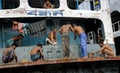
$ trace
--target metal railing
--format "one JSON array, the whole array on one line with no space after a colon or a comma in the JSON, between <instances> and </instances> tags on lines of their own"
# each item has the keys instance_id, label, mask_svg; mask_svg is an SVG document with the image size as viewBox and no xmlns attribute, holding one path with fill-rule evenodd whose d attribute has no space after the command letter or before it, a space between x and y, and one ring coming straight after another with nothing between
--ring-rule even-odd
<instances>
[{"instance_id":1,"label":"metal railing","mask_svg":"<svg viewBox=\"0 0 120 73\"><path fill-rule=\"evenodd\" d=\"M120 21L118 21L112 24L113 28L113 32L116 32L120 30Z\"/></svg>"}]
</instances>

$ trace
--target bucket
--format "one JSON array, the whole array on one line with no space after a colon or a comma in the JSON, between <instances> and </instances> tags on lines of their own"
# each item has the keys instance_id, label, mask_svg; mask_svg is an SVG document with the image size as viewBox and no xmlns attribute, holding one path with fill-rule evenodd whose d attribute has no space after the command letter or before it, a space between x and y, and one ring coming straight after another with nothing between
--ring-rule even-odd
<instances>
[{"instance_id":1,"label":"bucket","mask_svg":"<svg viewBox=\"0 0 120 73\"><path fill-rule=\"evenodd\" d=\"M94 53L90 52L88 53L86 54L88 54L88 58L94 58Z\"/></svg>"}]
</instances>

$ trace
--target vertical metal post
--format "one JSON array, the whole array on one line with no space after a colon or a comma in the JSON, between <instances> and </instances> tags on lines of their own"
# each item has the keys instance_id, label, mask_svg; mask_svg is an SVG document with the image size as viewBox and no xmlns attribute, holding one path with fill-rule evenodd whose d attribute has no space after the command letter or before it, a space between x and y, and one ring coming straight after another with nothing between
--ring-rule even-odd
<instances>
[{"instance_id":1,"label":"vertical metal post","mask_svg":"<svg viewBox=\"0 0 120 73\"><path fill-rule=\"evenodd\" d=\"M79 3L78 0L76 0L76 7L77 11L79 8L78 7Z\"/></svg>"},{"instance_id":2,"label":"vertical metal post","mask_svg":"<svg viewBox=\"0 0 120 73\"><path fill-rule=\"evenodd\" d=\"M0 0L0 9L2 9L2 0Z\"/></svg>"},{"instance_id":3,"label":"vertical metal post","mask_svg":"<svg viewBox=\"0 0 120 73\"><path fill-rule=\"evenodd\" d=\"M3 47L4 49L5 47L5 38L4 34L5 36L4 31L4 25L2 23L2 41L3 45L2 43Z\"/></svg>"}]
</instances>

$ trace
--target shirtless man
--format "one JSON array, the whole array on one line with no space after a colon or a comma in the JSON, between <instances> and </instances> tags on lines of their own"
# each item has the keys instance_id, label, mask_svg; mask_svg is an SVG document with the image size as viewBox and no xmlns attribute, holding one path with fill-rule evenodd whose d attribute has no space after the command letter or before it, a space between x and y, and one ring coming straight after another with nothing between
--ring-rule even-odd
<instances>
[{"instance_id":1,"label":"shirtless man","mask_svg":"<svg viewBox=\"0 0 120 73\"><path fill-rule=\"evenodd\" d=\"M53 45L57 44L56 39L56 34L57 30L55 26L53 29L49 34L47 39L45 40L49 42L47 43L51 43L49 44Z\"/></svg>"},{"instance_id":2,"label":"shirtless man","mask_svg":"<svg viewBox=\"0 0 120 73\"><path fill-rule=\"evenodd\" d=\"M62 25L60 29L59 30L60 34L61 32L62 37L62 41L63 47L64 55L65 59L66 57L70 57L70 47L69 34L70 29L73 33L74 31L74 30L70 24L65 24L67 25Z\"/></svg>"},{"instance_id":3,"label":"shirtless man","mask_svg":"<svg viewBox=\"0 0 120 73\"><path fill-rule=\"evenodd\" d=\"M111 57L115 56L114 55L114 53L113 48L108 45L102 43L98 45L102 48L94 53L100 53L100 55L106 57L106 56Z\"/></svg>"},{"instance_id":4,"label":"shirtless man","mask_svg":"<svg viewBox=\"0 0 120 73\"><path fill-rule=\"evenodd\" d=\"M46 1L43 7L47 9L54 8L54 6L49 2L51 1L47 0Z\"/></svg>"},{"instance_id":5,"label":"shirtless man","mask_svg":"<svg viewBox=\"0 0 120 73\"><path fill-rule=\"evenodd\" d=\"M14 36L10 39L7 41L7 45L8 47L12 45L13 44L17 44L19 47L21 45L21 41L23 37L23 35L21 34L17 36Z\"/></svg>"},{"instance_id":6,"label":"shirtless man","mask_svg":"<svg viewBox=\"0 0 120 73\"><path fill-rule=\"evenodd\" d=\"M40 60L44 60L43 50L42 49L42 45L41 44L37 44L37 46L35 46L32 50L31 48L30 56L32 61L36 61L42 59Z\"/></svg>"},{"instance_id":7,"label":"shirtless man","mask_svg":"<svg viewBox=\"0 0 120 73\"><path fill-rule=\"evenodd\" d=\"M76 40L76 35L77 33L80 39L80 45L82 54L81 52L82 55L82 58L87 58L87 47L86 42L87 38L85 33L82 27L80 26L75 25L77 24L73 24L74 34L74 40Z\"/></svg>"},{"instance_id":8,"label":"shirtless man","mask_svg":"<svg viewBox=\"0 0 120 73\"><path fill-rule=\"evenodd\" d=\"M15 59L17 63L18 61L15 51L15 50L17 46L16 44L12 44L10 47L6 48L3 52L2 59L3 63L7 63L11 62Z\"/></svg>"}]
</instances>

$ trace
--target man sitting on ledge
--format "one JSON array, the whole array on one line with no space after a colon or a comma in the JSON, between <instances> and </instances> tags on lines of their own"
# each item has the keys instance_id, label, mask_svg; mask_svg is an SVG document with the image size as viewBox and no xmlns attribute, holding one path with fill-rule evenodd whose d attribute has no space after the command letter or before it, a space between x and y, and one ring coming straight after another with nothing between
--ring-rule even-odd
<instances>
[{"instance_id":1,"label":"man sitting on ledge","mask_svg":"<svg viewBox=\"0 0 120 73\"><path fill-rule=\"evenodd\" d=\"M56 38L56 34L57 30L56 27L53 27L52 31L49 33L48 38L46 38L47 43L52 45L56 45L57 43Z\"/></svg>"},{"instance_id":2,"label":"man sitting on ledge","mask_svg":"<svg viewBox=\"0 0 120 73\"><path fill-rule=\"evenodd\" d=\"M31 48L30 56L32 61L44 60L44 57L42 48L42 44L37 44L37 46L35 46L32 50Z\"/></svg>"},{"instance_id":3,"label":"man sitting on ledge","mask_svg":"<svg viewBox=\"0 0 120 73\"><path fill-rule=\"evenodd\" d=\"M2 59L3 63L6 63L13 62L15 59L17 63L17 60L18 62L17 57L15 51L15 50L17 46L16 44L12 44L10 47L6 48L3 52Z\"/></svg>"},{"instance_id":4,"label":"man sitting on ledge","mask_svg":"<svg viewBox=\"0 0 120 73\"><path fill-rule=\"evenodd\" d=\"M102 48L101 49L93 53L100 53L100 56L107 57L113 57L115 55L114 52L113 48L108 45L101 43L98 45Z\"/></svg>"}]
</instances>

